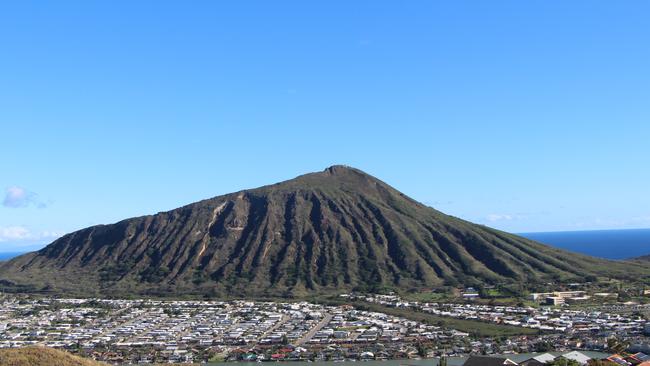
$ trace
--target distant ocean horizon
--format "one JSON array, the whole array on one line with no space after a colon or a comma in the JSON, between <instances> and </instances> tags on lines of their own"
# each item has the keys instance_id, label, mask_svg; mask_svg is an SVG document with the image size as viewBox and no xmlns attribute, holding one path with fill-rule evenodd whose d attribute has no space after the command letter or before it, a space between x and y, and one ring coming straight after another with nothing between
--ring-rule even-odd
<instances>
[{"instance_id":1,"label":"distant ocean horizon","mask_svg":"<svg viewBox=\"0 0 650 366\"><path fill-rule=\"evenodd\" d=\"M15 257L25 253L27 252L0 252L0 261L4 260L8 260Z\"/></svg>"},{"instance_id":2,"label":"distant ocean horizon","mask_svg":"<svg viewBox=\"0 0 650 366\"><path fill-rule=\"evenodd\" d=\"M547 232L517 233L517 235L548 245L558 248L602 258L619 260L633 258L650 254L650 229L623 229L621 230L602 230L580 231Z\"/></svg>"},{"instance_id":3,"label":"distant ocean horizon","mask_svg":"<svg viewBox=\"0 0 650 366\"><path fill-rule=\"evenodd\" d=\"M535 241L558 248L602 258L611 259L627 259L646 255L650 255L650 229L625 229L621 230L602 230L580 231L544 232L516 233L516 234ZM19 252L13 251L11 252L0 252L0 260L7 260L25 253L28 251Z\"/></svg>"}]
</instances>

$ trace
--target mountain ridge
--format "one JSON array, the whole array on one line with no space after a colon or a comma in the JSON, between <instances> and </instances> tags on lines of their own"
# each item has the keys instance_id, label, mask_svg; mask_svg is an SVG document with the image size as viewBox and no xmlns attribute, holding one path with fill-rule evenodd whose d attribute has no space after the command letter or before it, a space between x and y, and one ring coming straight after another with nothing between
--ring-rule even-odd
<instances>
[{"instance_id":1,"label":"mountain ridge","mask_svg":"<svg viewBox=\"0 0 650 366\"><path fill-rule=\"evenodd\" d=\"M209 198L171 210L123 220L113 224L92 226L66 235L41 250L18 257L0 265L1 284L13 290L81 294L128 294L230 296L234 294L253 297L301 297L316 293L331 293L354 290L409 289L414 290L439 287L504 283L536 283L599 276L622 278L649 274L633 264L622 264L559 250L520 237L456 218L419 203L380 180L354 168L336 165L319 172L305 174L283 182Z\"/></svg>"}]
</instances>

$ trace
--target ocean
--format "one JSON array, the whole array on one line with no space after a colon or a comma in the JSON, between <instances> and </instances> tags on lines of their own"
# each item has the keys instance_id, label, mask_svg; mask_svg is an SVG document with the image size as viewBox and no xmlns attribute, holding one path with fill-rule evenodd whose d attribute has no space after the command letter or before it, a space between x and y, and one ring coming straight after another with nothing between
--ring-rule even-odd
<instances>
[{"instance_id":1,"label":"ocean","mask_svg":"<svg viewBox=\"0 0 650 366\"><path fill-rule=\"evenodd\" d=\"M607 230L585 231L549 232L527 233L519 233L518 235L552 246L571 251L608 259L627 259L650 254L650 229L629 229L627 230Z\"/></svg>"},{"instance_id":2,"label":"ocean","mask_svg":"<svg viewBox=\"0 0 650 366\"><path fill-rule=\"evenodd\" d=\"M22 254L24 254L24 252L0 252L0 261L7 260L13 258Z\"/></svg>"}]
</instances>

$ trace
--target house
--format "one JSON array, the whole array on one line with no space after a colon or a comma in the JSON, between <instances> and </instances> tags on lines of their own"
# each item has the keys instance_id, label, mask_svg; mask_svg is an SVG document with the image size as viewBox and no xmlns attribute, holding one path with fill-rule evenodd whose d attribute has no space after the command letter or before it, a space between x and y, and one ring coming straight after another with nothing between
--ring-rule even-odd
<instances>
[{"instance_id":1,"label":"house","mask_svg":"<svg viewBox=\"0 0 650 366\"><path fill-rule=\"evenodd\" d=\"M465 362L462 366L504 366L502 365L511 366L517 366L518 364L510 359L499 357L477 356L470 356Z\"/></svg>"},{"instance_id":2,"label":"house","mask_svg":"<svg viewBox=\"0 0 650 366\"><path fill-rule=\"evenodd\" d=\"M542 366L547 365L546 363L542 362L539 361L534 358L531 358L520 363L521 366Z\"/></svg>"},{"instance_id":3,"label":"house","mask_svg":"<svg viewBox=\"0 0 650 366\"><path fill-rule=\"evenodd\" d=\"M555 356L549 353L545 353L531 358L520 363L521 366L537 366L544 365L552 361L556 358Z\"/></svg>"},{"instance_id":4,"label":"house","mask_svg":"<svg viewBox=\"0 0 650 366\"><path fill-rule=\"evenodd\" d=\"M566 359L575 361L582 365L586 365L591 359L591 358L580 352L576 351L572 351L559 356Z\"/></svg>"},{"instance_id":5,"label":"house","mask_svg":"<svg viewBox=\"0 0 650 366\"><path fill-rule=\"evenodd\" d=\"M650 365L650 355L648 355L640 352L629 356L625 358L626 361L632 365L639 366L639 365L643 365L645 366Z\"/></svg>"},{"instance_id":6,"label":"house","mask_svg":"<svg viewBox=\"0 0 650 366\"><path fill-rule=\"evenodd\" d=\"M360 354L360 358L363 359L373 359L375 357L374 353L370 352L363 352Z\"/></svg>"},{"instance_id":7,"label":"house","mask_svg":"<svg viewBox=\"0 0 650 366\"><path fill-rule=\"evenodd\" d=\"M614 363L618 365L625 366L630 366L633 364L627 361L626 361L624 357L620 355L616 354L606 358L606 360Z\"/></svg>"}]
</instances>

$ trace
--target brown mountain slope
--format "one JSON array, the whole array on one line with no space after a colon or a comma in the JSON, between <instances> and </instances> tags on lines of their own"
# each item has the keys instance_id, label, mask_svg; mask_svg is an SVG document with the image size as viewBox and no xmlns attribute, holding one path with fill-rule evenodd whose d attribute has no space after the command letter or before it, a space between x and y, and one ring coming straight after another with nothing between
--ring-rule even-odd
<instances>
[{"instance_id":1,"label":"brown mountain slope","mask_svg":"<svg viewBox=\"0 0 650 366\"><path fill-rule=\"evenodd\" d=\"M248 296L297 296L354 289L373 290L381 288L405 289L488 283L531 283L564 280L580 280L591 275L636 278L649 275L641 265L617 263L555 249L514 235L470 223L444 214L411 199L379 180L353 168L334 166L322 172L304 175L282 183L225 195L202 201L167 212L125 220L115 224L95 226L66 235L40 251L24 255L0 266L0 277L7 290L63 292L84 295L154 294L161 295L198 294Z\"/></svg>"},{"instance_id":2,"label":"brown mountain slope","mask_svg":"<svg viewBox=\"0 0 650 366\"><path fill-rule=\"evenodd\" d=\"M107 364L75 356L66 352L44 347L27 347L23 348L0 349L0 365L7 366L95 366L106 366Z\"/></svg>"}]
</instances>

